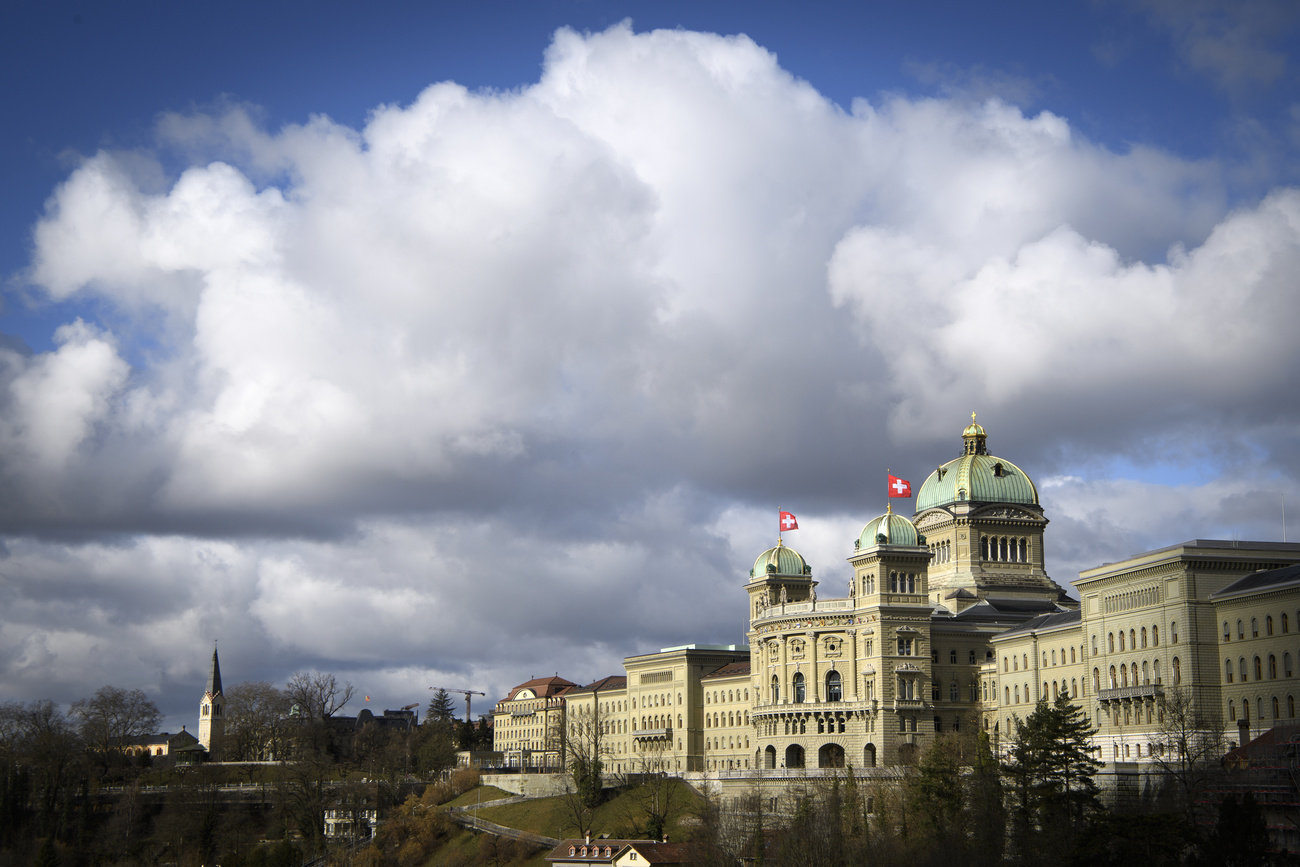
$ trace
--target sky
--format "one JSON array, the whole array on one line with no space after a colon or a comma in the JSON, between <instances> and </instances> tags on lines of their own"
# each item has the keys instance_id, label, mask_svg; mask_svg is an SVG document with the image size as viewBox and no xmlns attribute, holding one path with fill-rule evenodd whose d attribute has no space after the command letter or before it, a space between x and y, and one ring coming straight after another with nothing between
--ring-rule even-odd
<instances>
[{"instance_id":1,"label":"sky","mask_svg":"<svg viewBox=\"0 0 1300 867\"><path fill-rule=\"evenodd\" d=\"M1033 476L1047 514L1047 571L1067 588L1081 569L1193 538L1280 540L1285 502L1299 525L1300 90L1296 59L1300 9L1289 2L918 3L914 4L602 2L113 4L15 1L0 12L0 700L74 702L106 684L145 690L175 728L193 723L214 641L227 685L326 670L358 688L349 711L427 703L431 686L476 689L497 700L514 684L553 672L581 683L620 671L622 657L673 645L743 643L747 570L776 537L777 510L794 511L802 528L785 536L811 562L825 598L844 593L853 538L885 505L886 471L920 482L961 450L960 432L977 410L991 449Z\"/></svg>"}]
</instances>

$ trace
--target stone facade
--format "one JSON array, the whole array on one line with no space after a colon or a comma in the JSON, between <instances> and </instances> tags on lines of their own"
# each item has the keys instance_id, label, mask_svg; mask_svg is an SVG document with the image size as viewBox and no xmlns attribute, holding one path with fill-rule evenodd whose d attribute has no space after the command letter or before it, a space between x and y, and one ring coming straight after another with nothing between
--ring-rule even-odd
<instances>
[{"instance_id":1,"label":"stone facade","mask_svg":"<svg viewBox=\"0 0 1300 867\"><path fill-rule=\"evenodd\" d=\"M1176 687L1229 745L1245 742L1280 721L1294 721L1300 686L1300 568L1300 544L1196 540L1087 570L1075 582L1079 599L1072 598L1045 572L1045 517L1032 480L1014 464L988 453L985 430L973 422L963 432L963 455L939 467L922 485L913 521L890 510L866 523L847 558L853 572L845 596L820 595L812 567L782 540L758 556L745 582L749 616L748 647L692 645L626 658L625 674L553 693L546 702L523 685L495 709L497 751L545 751L545 765L563 767L575 748L600 757L607 771L738 774L844 767L887 767L911 762L939 733L985 731L1000 748L1040 700L1067 694L1086 711L1099 730L1093 746L1105 762L1151 762L1162 750L1163 700ZM550 721L519 723L545 710Z\"/></svg>"}]
</instances>

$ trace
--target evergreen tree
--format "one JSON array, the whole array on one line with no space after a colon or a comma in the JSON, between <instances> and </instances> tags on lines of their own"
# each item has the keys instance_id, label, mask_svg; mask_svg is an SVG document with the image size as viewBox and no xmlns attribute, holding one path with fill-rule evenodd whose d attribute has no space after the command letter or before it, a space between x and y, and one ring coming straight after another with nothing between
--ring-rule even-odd
<instances>
[{"instance_id":1,"label":"evergreen tree","mask_svg":"<svg viewBox=\"0 0 1300 867\"><path fill-rule=\"evenodd\" d=\"M431 700L426 713L426 724L433 723L450 724L455 720L453 700L447 690L439 688L435 693Z\"/></svg>"},{"instance_id":2,"label":"evergreen tree","mask_svg":"<svg viewBox=\"0 0 1300 867\"><path fill-rule=\"evenodd\" d=\"M1017 859L1022 863L1032 863L1050 850L1055 858L1071 850L1078 834L1094 813L1100 809L1094 776L1102 764L1092 757L1087 741L1095 731L1081 710L1063 693L1052 705L1042 698L1028 719L1018 723L1011 745L1010 760L1002 768L1011 786L1011 826Z\"/></svg>"}]
</instances>

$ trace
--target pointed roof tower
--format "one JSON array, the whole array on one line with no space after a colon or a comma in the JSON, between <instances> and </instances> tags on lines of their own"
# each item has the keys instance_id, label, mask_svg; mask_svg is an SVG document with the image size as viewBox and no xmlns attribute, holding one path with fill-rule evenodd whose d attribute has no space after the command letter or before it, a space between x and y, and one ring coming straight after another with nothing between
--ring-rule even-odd
<instances>
[{"instance_id":1,"label":"pointed roof tower","mask_svg":"<svg viewBox=\"0 0 1300 867\"><path fill-rule=\"evenodd\" d=\"M214 645L211 668L208 679L206 689L206 694L212 696L222 694L222 686L218 655L217 650Z\"/></svg>"}]
</instances>

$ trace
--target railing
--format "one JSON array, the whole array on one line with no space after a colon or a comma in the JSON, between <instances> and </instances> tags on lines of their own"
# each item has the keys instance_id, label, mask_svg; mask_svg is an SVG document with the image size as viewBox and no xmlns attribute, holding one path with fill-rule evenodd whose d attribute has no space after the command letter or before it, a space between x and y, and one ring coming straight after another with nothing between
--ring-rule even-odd
<instances>
[{"instance_id":1,"label":"railing","mask_svg":"<svg viewBox=\"0 0 1300 867\"><path fill-rule=\"evenodd\" d=\"M819 612L840 611L850 611L856 607L856 599L833 599L819 600L815 602L775 603L760 612L754 621L772 618Z\"/></svg>"},{"instance_id":2,"label":"railing","mask_svg":"<svg viewBox=\"0 0 1300 867\"><path fill-rule=\"evenodd\" d=\"M452 814L451 819L459 824L479 831L526 842L534 845L552 848L559 845L560 840L547 837L530 832L499 825L465 814Z\"/></svg>"},{"instance_id":3,"label":"railing","mask_svg":"<svg viewBox=\"0 0 1300 867\"><path fill-rule=\"evenodd\" d=\"M780 703L776 704L759 705L751 711L751 719L762 716L811 713L850 713L862 711L874 711L878 709L878 700L817 702L813 701Z\"/></svg>"},{"instance_id":4,"label":"railing","mask_svg":"<svg viewBox=\"0 0 1300 867\"><path fill-rule=\"evenodd\" d=\"M1103 702L1108 701L1142 698L1153 698L1163 695L1163 686L1159 684L1147 684L1136 686L1103 689L1098 692L1098 699Z\"/></svg>"}]
</instances>

